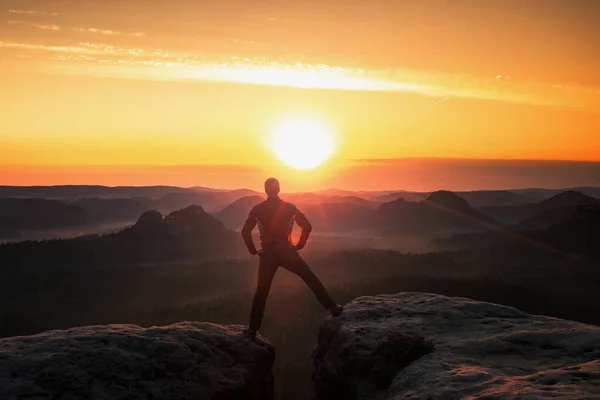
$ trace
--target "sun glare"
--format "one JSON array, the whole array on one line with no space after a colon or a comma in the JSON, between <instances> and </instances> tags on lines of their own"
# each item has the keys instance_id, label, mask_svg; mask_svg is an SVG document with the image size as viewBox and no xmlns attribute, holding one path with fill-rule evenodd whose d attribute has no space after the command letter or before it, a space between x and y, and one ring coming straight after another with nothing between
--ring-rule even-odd
<instances>
[{"instance_id":1,"label":"sun glare","mask_svg":"<svg viewBox=\"0 0 600 400\"><path fill-rule=\"evenodd\" d=\"M282 120L273 130L272 135L272 149L278 159L279 159L288 166L299 169L310 169L318 167L330 157L334 150L334 138L332 130L319 119L307 117L299 117Z\"/></svg>"}]
</instances>

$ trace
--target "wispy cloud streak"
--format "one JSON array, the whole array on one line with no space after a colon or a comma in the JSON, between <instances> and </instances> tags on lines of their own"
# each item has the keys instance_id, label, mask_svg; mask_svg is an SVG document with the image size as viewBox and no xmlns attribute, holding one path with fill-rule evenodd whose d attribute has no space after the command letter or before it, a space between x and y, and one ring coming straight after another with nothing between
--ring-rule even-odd
<instances>
[{"instance_id":1,"label":"wispy cloud streak","mask_svg":"<svg viewBox=\"0 0 600 400\"><path fill-rule=\"evenodd\" d=\"M315 89L400 92L443 98L440 102L452 98L493 100L534 105L585 109L600 113L600 88L573 84L567 85L526 82L492 76L485 78L454 74L407 70L385 70L346 68L332 65L270 60L263 58L254 59L234 56L220 57L196 53L174 53L156 49L128 48L99 43L85 42L72 46L53 46L33 44L4 42L0 41L0 47L25 51L41 51L52 54L48 59L63 62L54 70L60 73L108 76L129 79L158 80L178 80L224 82ZM81 62L89 63L87 67L82 67Z\"/></svg>"},{"instance_id":2,"label":"wispy cloud streak","mask_svg":"<svg viewBox=\"0 0 600 400\"><path fill-rule=\"evenodd\" d=\"M54 12L51 13L49 12L40 11L32 10L12 9L8 9L9 13L17 14L36 15L56 16L60 15L58 13Z\"/></svg>"},{"instance_id":3,"label":"wispy cloud streak","mask_svg":"<svg viewBox=\"0 0 600 400\"><path fill-rule=\"evenodd\" d=\"M78 32L96 34L107 36L124 36L141 38L146 36L146 34L142 32L127 32L108 29L77 27L67 27L67 29L71 29ZM38 29L58 31L62 29L61 26L54 24L44 24L19 20L9 20L7 24L27 26ZM50 15L55 16L59 14L55 13L51 13L29 10L20 10L10 9L9 12L14 14L29 15Z\"/></svg>"},{"instance_id":4,"label":"wispy cloud streak","mask_svg":"<svg viewBox=\"0 0 600 400\"><path fill-rule=\"evenodd\" d=\"M99 34L107 36L123 36L142 37L147 36L141 32L137 32L131 33L112 30L106 29L91 28L73 27L72 29L76 31L81 32Z\"/></svg>"},{"instance_id":5,"label":"wispy cloud streak","mask_svg":"<svg viewBox=\"0 0 600 400\"><path fill-rule=\"evenodd\" d=\"M53 24L40 24L23 21L15 20L10 20L9 19L8 24L15 25L21 25L33 27L39 29L46 30L50 30L57 31L61 30L61 27L57 25Z\"/></svg>"},{"instance_id":6,"label":"wispy cloud streak","mask_svg":"<svg viewBox=\"0 0 600 400\"><path fill-rule=\"evenodd\" d=\"M74 46L60 46L35 44L13 43L0 41L0 48L40 51L55 53L67 53L74 56L83 55L126 56L138 56L143 50L131 48L123 48L111 45L91 43L80 43Z\"/></svg>"}]
</instances>

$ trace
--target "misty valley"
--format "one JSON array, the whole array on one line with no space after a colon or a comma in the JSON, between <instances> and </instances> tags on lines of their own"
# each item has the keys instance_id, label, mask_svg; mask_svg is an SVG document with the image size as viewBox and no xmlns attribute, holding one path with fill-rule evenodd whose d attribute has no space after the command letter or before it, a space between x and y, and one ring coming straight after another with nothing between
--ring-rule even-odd
<instances>
[{"instance_id":1,"label":"misty valley","mask_svg":"<svg viewBox=\"0 0 600 400\"><path fill-rule=\"evenodd\" d=\"M239 231L251 208L264 200L263 194L249 190L217 190L207 188L66 186L62 187L0 187L0 262L3 278L0 282L0 336L9 337L85 325L114 324L162 325L184 321L208 321L221 324L246 324L256 282L257 260L246 253ZM303 255L336 299L344 303L361 296L403 292L424 292L464 297L517 307L523 311L600 325L600 297L600 188L583 187L562 190L550 189L456 192L355 192L332 190L318 192L282 194L282 198L295 204L311 221L315 230ZM278 399L308 399L311 394L311 352L325 313L300 279L282 269L276 277L266 308L264 333L276 347L275 392Z\"/></svg>"}]
</instances>

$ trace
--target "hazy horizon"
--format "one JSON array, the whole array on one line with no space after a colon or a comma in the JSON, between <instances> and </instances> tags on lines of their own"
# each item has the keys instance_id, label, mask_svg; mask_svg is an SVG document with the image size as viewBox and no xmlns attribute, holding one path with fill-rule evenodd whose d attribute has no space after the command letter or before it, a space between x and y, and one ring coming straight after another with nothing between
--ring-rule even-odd
<instances>
[{"instance_id":1,"label":"hazy horizon","mask_svg":"<svg viewBox=\"0 0 600 400\"><path fill-rule=\"evenodd\" d=\"M358 160L325 169L319 168L308 171L297 171L287 168L269 168L261 166L179 166L175 165L167 166L19 166L18 173L9 166L0 166L0 185L14 186L89 185L120 186L144 186L163 185L184 187L203 186L224 189L246 188L261 191L264 178L274 175L281 178L286 192L301 191L315 191L333 188L354 191L366 190L375 191L397 190L420 191L430 191L443 189L461 191L536 188L556 189L587 186L600 186L600 162L536 160L414 159L394 160Z\"/></svg>"}]
</instances>

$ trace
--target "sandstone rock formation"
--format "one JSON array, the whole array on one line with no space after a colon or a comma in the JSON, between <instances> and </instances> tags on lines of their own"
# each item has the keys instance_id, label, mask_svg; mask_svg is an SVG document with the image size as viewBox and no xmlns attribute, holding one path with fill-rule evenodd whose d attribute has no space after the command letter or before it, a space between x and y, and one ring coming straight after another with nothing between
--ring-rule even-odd
<instances>
[{"instance_id":1,"label":"sandstone rock formation","mask_svg":"<svg viewBox=\"0 0 600 400\"><path fill-rule=\"evenodd\" d=\"M273 380L271 369L274 358L274 348L262 338L257 344L241 336L241 327L186 322L164 327L142 328L132 325L89 326L60 331L52 331L29 337L17 337L0 340L0 399L56 400L79 399L108 400L130 399L183 400L190 399L235 400L256 400L271 399Z\"/></svg>"},{"instance_id":2,"label":"sandstone rock formation","mask_svg":"<svg viewBox=\"0 0 600 400\"><path fill-rule=\"evenodd\" d=\"M358 298L346 306L344 313L339 317L327 320L321 330L313 358L315 366L314 379L317 400L348 399L358 400L417 399L557 399L600 399L600 327L542 316L531 315L509 307L465 299L418 293L400 294ZM429 340L433 341L435 345L433 352L421 346ZM420 336L426 339L409 349L406 344L415 343ZM395 343L393 337L405 338ZM417 336L403 335L411 332Z\"/></svg>"}]
</instances>

